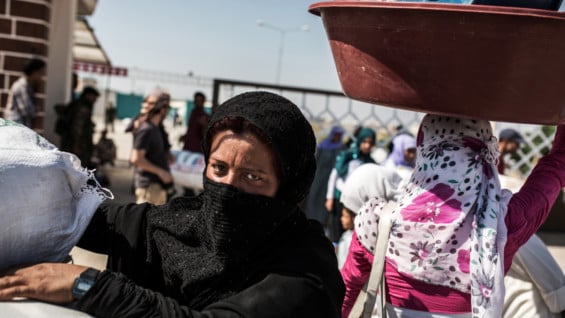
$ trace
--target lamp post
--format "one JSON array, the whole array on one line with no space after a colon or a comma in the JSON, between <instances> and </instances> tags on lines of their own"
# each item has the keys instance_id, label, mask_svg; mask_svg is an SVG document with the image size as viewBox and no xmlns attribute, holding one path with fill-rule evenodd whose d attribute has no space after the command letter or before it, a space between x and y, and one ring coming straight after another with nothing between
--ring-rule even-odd
<instances>
[{"instance_id":1,"label":"lamp post","mask_svg":"<svg viewBox=\"0 0 565 318\"><path fill-rule=\"evenodd\" d=\"M288 28L281 28L277 26L267 23L262 20L257 20L257 24L259 27L263 27L279 32L280 36L280 44L279 48L278 57L276 77L276 83L280 85L280 79L282 63L282 59L284 48L285 39L286 33L293 32L305 32L309 31L309 25L304 25L300 27Z\"/></svg>"}]
</instances>

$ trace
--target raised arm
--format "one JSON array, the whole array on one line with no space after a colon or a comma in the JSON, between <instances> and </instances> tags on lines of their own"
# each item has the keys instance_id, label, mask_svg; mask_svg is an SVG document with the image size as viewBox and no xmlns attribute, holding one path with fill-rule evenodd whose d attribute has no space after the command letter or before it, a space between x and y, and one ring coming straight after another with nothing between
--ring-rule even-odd
<instances>
[{"instance_id":1,"label":"raised arm","mask_svg":"<svg viewBox=\"0 0 565 318\"><path fill-rule=\"evenodd\" d=\"M508 239L505 248L505 271L509 270L513 256L517 251L539 228L546 219L554 203L560 192L565 185L565 125L558 126L554 139L553 145L548 155L542 158L533 170L522 187L517 193L513 195L509 203L507 215L505 221L508 228Z\"/></svg>"}]
</instances>

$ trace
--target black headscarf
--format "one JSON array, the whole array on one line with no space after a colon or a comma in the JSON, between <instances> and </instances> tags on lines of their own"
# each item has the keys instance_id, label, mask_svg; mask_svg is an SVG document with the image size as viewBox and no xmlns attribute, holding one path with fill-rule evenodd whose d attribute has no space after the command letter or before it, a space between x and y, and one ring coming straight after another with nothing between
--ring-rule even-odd
<instances>
[{"instance_id":1,"label":"black headscarf","mask_svg":"<svg viewBox=\"0 0 565 318\"><path fill-rule=\"evenodd\" d=\"M219 121L225 118L243 118L264 132L279 162L282 178L277 197L287 202L296 203L302 200L307 194L314 177L316 166L315 156L316 140L311 126L305 118L299 108L290 101L278 95L267 92L249 92L233 97L217 107L209 122L208 131L203 142L203 149L207 162L211 145L211 128Z\"/></svg>"},{"instance_id":2,"label":"black headscarf","mask_svg":"<svg viewBox=\"0 0 565 318\"><path fill-rule=\"evenodd\" d=\"M277 95L265 92L251 92L237 96L220 105L212 116L203 146L207 163L210 153L214 123L226 118L242 118L258 128L268 140L276 155L281 175L279 190L274 198L246 193L230 185L213 182L204 176L204 191L196 198L178 198L166 206L154 209L147 214L147 262L156 268L162 268L163 274L162 290L178 299L185 299L187 304L197 309L234 294L262 279L269 273L281 273L293 275L305 275L309 273L327 280L331 290L339 290L340 283L339 272L327 270L336 260L330 245L320 228L313 228L313 223L308 222L296 204L307 194L315 172L315 138L311 127L295 104ZM316 253L304 246L317 242ZM343 297L336 291L336 298Z\"/></svg>"}]
</instances>

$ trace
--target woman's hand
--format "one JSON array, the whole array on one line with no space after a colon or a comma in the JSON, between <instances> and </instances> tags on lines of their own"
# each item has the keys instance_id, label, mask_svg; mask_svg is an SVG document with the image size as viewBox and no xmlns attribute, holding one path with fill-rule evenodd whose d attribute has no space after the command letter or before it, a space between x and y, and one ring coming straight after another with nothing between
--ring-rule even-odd
<instances>
[{"instance_id":1,"label":"woman's hand","mask_svg":"<svg viewBox=\"0 0 565 318\"><path fill-rule=\"evenodd\" d=\"M11 300L16 297L21 297L40 300L52 303L63 304L72 302L73 298L71 290L75 280L87 267L72 264L56 263L44 263L36 265L12 269L0 275L0 301L5 300Z\"/></svg>"}]
</instances>

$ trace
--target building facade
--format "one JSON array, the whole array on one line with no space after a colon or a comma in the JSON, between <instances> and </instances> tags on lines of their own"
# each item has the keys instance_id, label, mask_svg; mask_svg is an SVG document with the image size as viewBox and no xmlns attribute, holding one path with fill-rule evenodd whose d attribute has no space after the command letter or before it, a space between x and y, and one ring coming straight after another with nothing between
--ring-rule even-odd
<instances>
[{"instance_id":1,"label":"building facade","mask_svg":"<svg viewBox=\"0 0 565 318\"><path fill-rule=\"evenodd\" d=\"M0 0L0 115L2 115L8 99L8 93L13 82L23 75L22 69L27 60L31 58L38 58L44 60L47 65L47 73L37 91L38 116L31 127L57 145L58 139L54 132L55 113L53 106L58 103L65 103L69 101L71 93L71 81L73 69L73 51L75 22L78 16L92 14L96 5L96 0Z\"/></svg>"}]
</instances>

